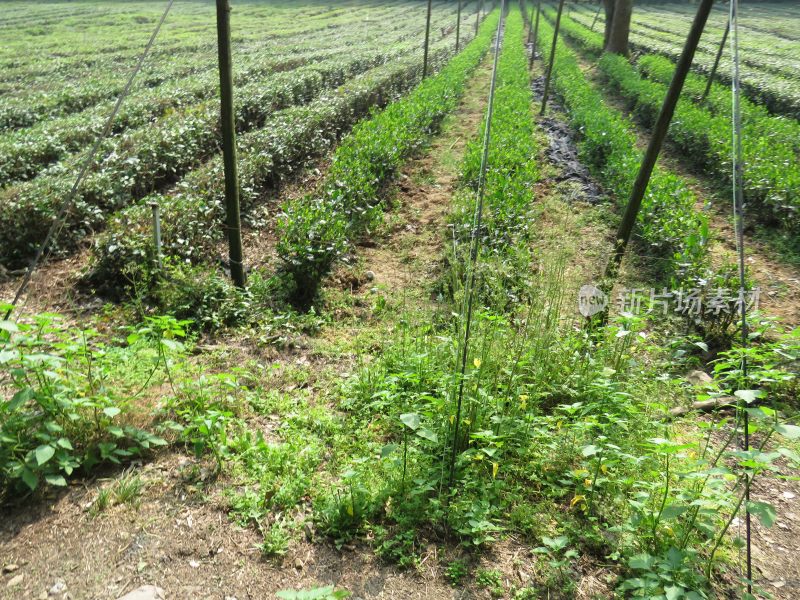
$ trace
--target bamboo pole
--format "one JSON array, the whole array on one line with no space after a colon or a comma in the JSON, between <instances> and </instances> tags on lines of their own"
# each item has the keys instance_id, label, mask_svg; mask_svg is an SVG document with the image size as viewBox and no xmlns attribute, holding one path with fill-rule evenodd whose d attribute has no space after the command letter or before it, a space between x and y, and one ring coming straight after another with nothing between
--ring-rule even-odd
<instances>
[{"instance_id":1,"label":"bamboo pole","mask_svg":"<svg viewBox=\"0 0 800 600\"><path fill-rule=\"evenodd\" d=\"M631 236L648 184L665 138L686 78L692 64L693 58L713 4L713 0L700 0L697 13L677 64L675 72L665 97L647 149L635 181L615 239L617 240L615 251L606 269L605 278L605 285L612 286Z\"/></svg>"},{"instance_id":2,"label":"bamboo pole","mask_svg":"<svg viewBox=\"0 0 800 600\"><path fill-rule=\"evenodd\" d=\"M553 39L549 59L549 63L546 74L545 84L540 114L544 115L546 110L546 106L549 94L549 90L551 82L552 72L554 64L555 54L559 31L561 18L565 1L566 0L559 0L558 10L555 25Z\"/></svg>"},{"instance_id":3,"label":"bamboo pole","mask_svg":"<svg viewBox=\"0 0 800 600\"><path fill-rule=\"evenodd\" d=\"M590 29L593 33L595 25L599 17L599 15L603 7L603 0L600 0L600 1Z\"/></svg>"},{"instance_id":4,"label":"bamboo pole","mask_svg":"<svg viewBox=\"0 0 800 600\"><path fill-rule=\"evenodd\" d=\"M232 62L230 38L230 7L229 0L216 0L220 83L221 121L225 182L226 216L226 224L229 246L229 256L231 276L236 286L244 288L245 280L241 232L241 225L235 127L233 104Z\"/></svg>"},{"instance_id":5,"label":"bamboo pole","mask_svg":"<svg viewBox=\"0 0 800 600\"><path fill-rule=\"evenodd\" d=\"M528 25L528 34L526 42L528 44L530 44L532 40L533 26L535 6L531 6L531 9L529 14ZM526 13L523 11L523 15Z\"/></svg>"},{"instance_id":6,"label":"bamboo pole","mask_svg":"<svg viewBox=\"0 0 800 600\"><path fill-rule=\"evenodd\" d=\"M749 338L747 314L747 304L745 300L746 286L746 271L744 229L744 201L743 156L742 143L740 74L738 29L738 0L731 0L728 24L726 34L732 29L731 51L732 57L732 138L733 146L732 159L734 219L738 262L740 312L741 326L741 345L745 352L742 356L741 369L741 384L745 390L748 386L748 364L746 350L749 345ZM750 494L751 476L745 471L745 488L744 493L745 509L746 551L746 582L747 595L752 597L752 522L750 508ZM745 401L739 401L739 409L743 416L744 451L748 452L750 448L749 415ZM707 88L711 86L712 72Z\"/></svg>"},{"instance_id":7,"label":"bamboo pole","mask_svg":"<svg viewBox=\"0 0 800 600\"><path fill-rule=\"evenodd\" d=\"M428 74L429 45L432 4L432 0L428 0L427 7L427 12L425 36L424 51L423 70L422 79L426 78Z\"/></svg>"},{"instance_id":8,"label":"bamboo pole","mask_svg":"<svg viewBox=\"0 0 800 600\"><path fill-rule=\"evenodd\" d=\"M529 60L529 71L532 67L534 62L536 50L538 39L538 32L540 16L541 8L541 0L538 0L537 5L535 22L533 30L532 40L531 44L532 44L531 54Z\"/></svg>"},{"instance_id":9,"label":"bamboo pole","mask_svg":"<svg viewBox=\"0 0 800 600\"><path fill-rule=\"evenodd\" d=\"M705 89L701 98L701 102L705 101L709 93L719 65L730 30L731 23L729 19L725 29L716 55L715 60L709 75Z\"/></svg>"},{"instance_id":10,"label":"bamboo pole","mask_svg":"<svg viewBox=\"0 0 800 600\"><path fill-rule=\"evenodd\" d=\"M459 50L460 40L460 28L461 20L462 4L462 0L459 0L458 3L457 19L456 30L456 54Z\"/></svg>"}]
</instances>

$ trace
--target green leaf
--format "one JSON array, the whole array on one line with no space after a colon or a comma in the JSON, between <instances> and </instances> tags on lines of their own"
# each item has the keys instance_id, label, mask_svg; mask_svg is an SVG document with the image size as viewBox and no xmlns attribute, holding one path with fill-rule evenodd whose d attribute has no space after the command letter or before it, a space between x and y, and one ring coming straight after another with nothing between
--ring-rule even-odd
<instances>
[{"instance_id":1,"label":"green leaf","mask_svg":"<svg viewBox=\"0 0 800 600\"><path fill-rule=\"evenodd\" d=\"M667 600L679 600L683 596L684 592L683 588L679 586L665 586L664 590Z\"/></svg>"},{"instance_id":2,"label":"green leaf","mask_svg":"<svg viewBox=\"0 0 800 600\"><path fill-rule=\"evenodd\" d=\"M19 331L18 326L13 322L5 320L0 320L0 330L6 331L10 333L15 333Z\"/></svg>"},{"instance_id":3,"label":"green leaf","mask_svg":"<svg viewBox=\"0 0 800 600\"><path fill-rule=\"evenodd\" d=\"M784 437L790 440L795 440L800 438L800 426L783 424L778 424L775 428L776 432L780 434Z\"/></svg>"},{"instance_id":4,"label":"green leaf","mask_svg":"<svg viewBox=\"0 0 800 600\"><path fill-rule=\"evenodd\" d=\"M67 483L65 479L62 475L58 474L46 474L45 479L48 484L61 487L66 487Z\"/></svg>"},{"instance_id":5,"label":"green leaf","mask_svg":"<svg viewBox=\"0 0 800 600\"><path fill-rule=\"evenodd\" d=\"M737 397L749 404L753 402L757 399L762 397L765 395L763 391L757 390L738 390L733 394Z\"/></svg>"},{"instance_id":6,"label":"green leaf","mask_svg":"<svg viewBox=\"0 0 800 600\"><path fill-rule=\"evenodd\" d=\"M437 443L438 441L438 437L436 433L426 428L421 428L416 431L417 435L432 442Z\"/></svg>"},{"instance_id":7,"label":"green leaf","mask_svg":"<svg viewBox=\"0 0 800 600\"><path fill-rule=\"evenodd\" d=\"M34 398L35 394L33 390L29 386L17 392L12 398L6 406L7 411L13 411L20 407L24 403Z\"/></svg>"},{"instance_id":8,"label":"green leaf","mask_svg":"<svg viewBox=\"0 0 800 600\"><path fill-rule=\"evenodd\" d=\"M420 425L421 419L419 415L415 413L405 413L400 415L400 420L408 427L412 430L416 431Z\"/></svg>"},{"instance_id":9,"label":"green leaf","mask_svg":"<svg viewBox=\"0 0 800 600\"><path fill-rule=\"evenodd\" d=\"M121 413L121 409L117 407L111 406L112 407L107 407L103 409L103 413L110 418L113 418Z\"/></svg>"},{"instance_id":10,"label":"green leaf","mask_svg":"<svg viewBox=\"0 0 800 600\"><path fill-rule=\"evenodd\" d=\"M628 562L628 566L632 569L646 570L650 570L653 565L655 561L654 557L646 553L642 553L634 556L630 558Z\"/></svg>"},{"instance_id":11,"label":"green leaf","mask_svg":"<svg viewBox=\"0 0 800 600\"><path fill-rule=\"evenodd\" d=\"M569 540L567 536L561 536L554 538L543 536L542 541L550 550L557 551L563 549L568 544Z\"/></svg>"},{"instance_id":12,"label":"green leaf","mask_svg":"<svg viewBox=\"0 0 800 600\"><path fill-rule=\"evenodd\" d=\"M661 515L661 519L667 521L673 520L675 519L689 509L689 505L670 505L665 507Z\"/></svg>"},{"instance_id":13,"label":"green leaf","mask_svg":"<svg viewBox=\"0 0 800 600\"><path fill-rule=\"evenodd\" d=\"M387 457L391 455L397 448L397 444L387 444L381 449L381 453L380 455L382 459Z\"/></svg>"},{"instance_id":14,"label":"green leaf","mask_svg":"<svg viewBox=\"0 0 800 600\"><path fill-rule=\"evenodd\" d=\"M768 528L772 526L777 518L777 514L775 508L769 503L752 501L747 504L747 511L751 514L757 516L761 523Z\"/></svg>"},{"instance_id":15,"label":"green leaf","mask_svg":"<svg viewBox=\"0 0 800 600\"><path fill-rule=\"evenodd\" d=\"M35 490L38 486L38 478L35 473L26 467L21 473L21 477L24 483L29 487L31 491Z\"/></svg>"},{"instance_id":16,"label":"green leaf","mask_svg":"<svg viewBox=\"0 0 800 600\"><path fill-rule=\"evenodd\" d=\"M584 457L592 456L598 454L602 449L594 445L588 445L583 447L581 452Z\"/></svg>"},{"instance_id":17,"label":"green leaf","mask_svg":"<svg viewBox=\"0 0 800 600\"><path fill-rule=\"evenodd\" d=\"M48 445L40 445L34 452L35 459L38 466L41 466L47 463L54 456L55 450L52 446Z\"/></svg>"}]
</instances>

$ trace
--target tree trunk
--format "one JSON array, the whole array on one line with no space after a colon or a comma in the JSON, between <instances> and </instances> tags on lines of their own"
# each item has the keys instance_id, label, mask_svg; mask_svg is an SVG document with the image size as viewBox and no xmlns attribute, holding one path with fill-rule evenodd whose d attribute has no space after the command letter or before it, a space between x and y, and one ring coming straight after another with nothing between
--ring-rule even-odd
<instances>
[{"instance_id":1,"label":"tree trunk","mask_svg":"<svg viewBox=\"0 0 800 600\"><path fill-rule=\"evenodd\" d=\"M611 26L613 19L615 3L615 0L604 0L605 15L604 34L604 40L603 47L605 48L608 44L610 36L611 30Z\"/></svg>"},{"instance_id":2,"label":"tree trunk","mask_svg":"<svg viewBox=\"0 0 800 600\"><path fill-rule=\"evenodd\" d=\"M629 52L628 45L633 4L633 0L614 0L613 15L611 22L610 29L607 27L608 35L605 50L609 52L627 56Z\"/></svg>"}]
</instances>

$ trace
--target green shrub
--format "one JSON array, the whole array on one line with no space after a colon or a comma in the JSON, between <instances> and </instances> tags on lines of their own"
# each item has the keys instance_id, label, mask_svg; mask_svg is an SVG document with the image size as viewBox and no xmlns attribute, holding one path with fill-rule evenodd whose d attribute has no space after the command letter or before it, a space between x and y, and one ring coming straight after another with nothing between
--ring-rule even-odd
<instances>
[{"instance_id":1,"label":"green shrub","mask_svg":"<svg viewBox=\"0 0 800 600\"><path fill-rule=\"evenodd\" d=\"M168 368L173 358L180 358L184 350L178 338L184 334L184 324L167 317L151 319L148 326L131 335L128 347L108 345L96 330L66 327L55 315L34 316L31 323L0 321L0 375L9 390L10 399L0 402L0 501L17 492L36 490L43 482L50 485L65 486L68 478L77 472L87 472L100 463L120 464L167 442L148 431L129 423L140 420L134 398L151 380L155 372Z\"/></svg>"},{"instance_id":2,"label":"green shrub","mask_svg":"<svg viewBox=\"0 0 800 600\"><path fill-rule=\"evenodd\" d=\"M789 231L800 232L800 164L797 159L800 148L800 127L788 119L772 116L745 100L743 106L743 124L744 192L747 199L755 208L762 221L779 223ZM714 110L682 100L678 104L668 134L684 156L727 185L731 182L732 166L731 112L730 91L715 90L709 101ZM626 58L615 54L603 54L598 63L599 68L613 88L629 102L638 118L648 127L654 125L674 70L674 64L662 57L643 57L639 62L640 69L651 78L646 80ZM594 56L602 50L602 36L567 18L562 24L564 33ZM683 93L698 99L705 87L705 78L689 74Z\"/></svg>"},{"instance_id":3,"label":"green shrub","mask_svg":"<svg viewBox=\"0 0 800 600\"><path fill-rule=\"evenodd\" d=\"M327 176L316 192L300 200L287 203L283 208L283 217L279 225L278 253L283 261L283 267L295 279L297 299L306 303L315 297L320 280L353 239L367 231L376 224L382 213L381 189L396 173L401 164L424 144L437 129L446 115L455 108L469 76L478 65L488 48L499 15L493 14L486 19L477 37L438 74L425 80L408 97L390 104L385 110L357 126L338 148Z\"/></svg>"},{"instance_id":4,"label":"green shrub","mask_svg":"<svg viewBox=\"0 0 800 600\"><path fill-rule=\"evenodd\" d=\"M621 205L627 200L643 154L637 148L632 125L617 111L607 106L600 92L587 81L574 55L563 42L557 43L553 87L564 101L572 127L580 133L579 146L580 156ZM704 269L707 262L708 218L695 208L697 198L680 178L657 167L652 176L643 200L637 223L636 237L642 242L646 251L656 257L670 259L661 262L667 274L680 278L698 274ZM540 23L539 43L542 51L549 52L553 34L553 27L544 18Z\"/></svg>"}]
</instances>

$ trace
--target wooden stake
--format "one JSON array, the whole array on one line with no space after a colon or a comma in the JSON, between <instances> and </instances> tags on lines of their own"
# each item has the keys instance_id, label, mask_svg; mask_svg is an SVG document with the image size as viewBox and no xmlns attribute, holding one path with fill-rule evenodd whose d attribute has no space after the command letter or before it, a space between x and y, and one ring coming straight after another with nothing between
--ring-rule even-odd
<instances>
[{"instance_id":1,"label":"wooden stake","mask_svg":"<svg viewBox=\"0 0 800 600\"><path fill-rule=\"evenodd\" d=\"M713 4L713 0L700 0L697 13L677 64L675 72L665 97L647 149L631 191L630 197L617 232L615 252L607 267L605 275L605 285L610 289L616 276L636 222L643 198L666 135L697 47Z\"/></svg>"},{"instance_id":2,"label":"wooden stake","mask_svg":"<svg viewBox=\"0 0 800 600\"><path fill-rule=\"evenodd\" d=\"M462 4L462 0L459 0L458 5L457 17L456 34L456 54L459 50L460 38L460 26L461 20Z\"/></svg>"},{"instance_id":3,"label":"wooden stake","mask_svg":"<svg viewBox=\"0 0 800 600\"><path fill-rule=\"evenodd\" d=\"M551 80L552 72L554 64L555 54L559 31L561 18L565 1L566 0L559 0L559 3L552 44L549 59L549 63L546 75L545 84L540 114L543 115L545 114Z\"/></svg>"},{"instance_id":4,"label":"wooden stake","mask_svg":"<svg viewBox=\"0 0 800 600\"><path fill-rule=\"evenodd\" d=\"M600 0L600 2L591 26L590 31L593 31L596 23L599 17L599 15L603 7L603 0Z\"/></svg>"},{"instance_id":5,"label":"wooden stake","mask_svg":"<svg viewBox=\"0 0 800 600\"><path fill-rule=\"evenodd\" d=\"M426 78L428 74L429 43L430 33L431 14L432 6L432 0L428 0L427 7L426 29L425 34L424 59L423 66L423 70L422 79Z\"/></svg>"},{"instance_id":6,"label":"wooden stake","mask_svg":"<svg viewBox=\"0 0 800 600\"><path fill-rule=\"evenodd\" d=\"M220 82L221 120L225 183L226 213L226 224L229 246L229 256L231 276L236 286L244 288L245 282L241 230L238 175L233 100L232 61L230 41L230 5L228 0L216 0L217 16L218 44Z\"/></svg>"},{"instance_id":7,"label":"wooden stake","mask_svg":"<svg viewBox=\"0 0 800 600\"><path fill-rule=\"evenodd\" d=\"M535 22L533 30L532 41L532 47L531 54L529 60L529 71L532 67L534 62L537 44L538 42L538 33L539 23L541 8L541 0L538 0L537 5Z\"/></svg>"},{"instance_id":8,"label":"wooden stake","mask_svg":"<svg viewBox=\"0 0 800 600\"><path fill-rule=\"evenodd\" d=\"M717 52L713 66L708 77L707 84L701 98L701 102L705 101L709 93L726 43L730 30L730 20L729 18L724 33Z\"/></svg>"}]
</instances>

